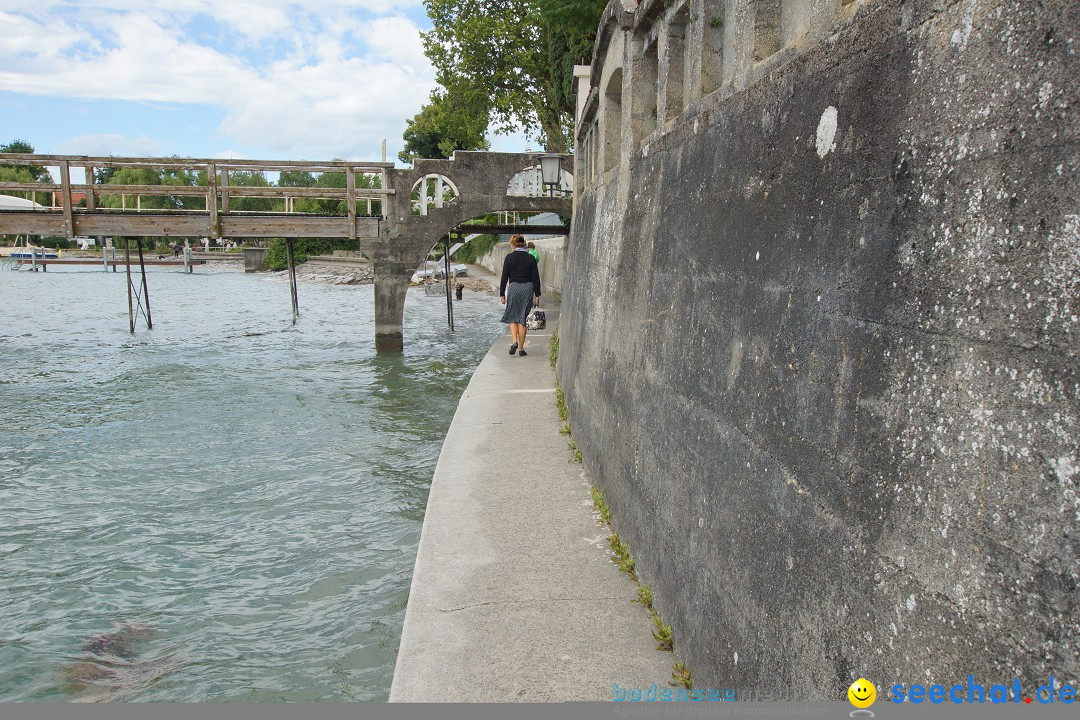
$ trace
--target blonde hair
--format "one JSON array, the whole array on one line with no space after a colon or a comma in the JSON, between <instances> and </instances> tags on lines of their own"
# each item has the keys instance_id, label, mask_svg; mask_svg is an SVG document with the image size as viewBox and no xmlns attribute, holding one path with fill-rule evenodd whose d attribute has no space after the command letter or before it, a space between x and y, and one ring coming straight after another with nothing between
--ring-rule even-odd
<instances>
[{"instance_id":1,"label":"blonde hair","mask_svg":"<svg viewBox=\"0 0 1080 720\"><path fill-rule=\"evenodd\" d=\"M515 248L524 247L526 244L523 235L518 234L512 236L510 240L511 246Z\"/></svg>"}]
</instances>

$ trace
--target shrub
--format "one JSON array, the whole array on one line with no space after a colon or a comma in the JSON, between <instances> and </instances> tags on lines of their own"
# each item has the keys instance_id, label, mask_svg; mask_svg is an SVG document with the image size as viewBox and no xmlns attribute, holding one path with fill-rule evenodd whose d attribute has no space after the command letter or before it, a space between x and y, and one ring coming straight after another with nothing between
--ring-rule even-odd
<instances>
[{"instance_id":1,"label":"shrub","mask_svg":"<svg viewBox=\"0 0 1080 720\"><path fill-rule=\"evenodd\" d=\"M42 237L39 244L43 247L58 249L68 249L73 246L70 241L65 237L53 236L45 236L47 237Z\"/></svg>"},{"instance_id":2,"label":"shrub","mask_svg":"<svg viewBox=\"0 0 1080 720\"><path fill-rule=\"evenodd\" d=\"M499 238L497 235L485 234L475 238L461 248L454 254L453 258L455 262L467 264L475 264L480 257L490 252L499 243Z\"/></svg>"},{"instance_id":3,"label":"shrub","mask_svg":"<svg viewBox=\"0 0 1080 720\"><path fill-rule=\"evenodd\" d=\"M304 263L310 255L331 255L335 249L354 250L360 250L359 240L340 240L324 238L298 238L293 241L294 259L296 264ZM281 238L273 238L268 242L265 261L269 269L277 271L288 268L285 239Z\"/></svg>"}]
</instances>

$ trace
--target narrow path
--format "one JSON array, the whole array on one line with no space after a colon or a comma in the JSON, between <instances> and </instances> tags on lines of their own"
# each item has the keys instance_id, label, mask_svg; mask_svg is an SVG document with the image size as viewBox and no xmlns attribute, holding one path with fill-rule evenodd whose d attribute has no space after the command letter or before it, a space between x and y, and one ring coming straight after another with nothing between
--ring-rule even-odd
<instances>
[{"instance_id":1,"label":"narrow path","mask_svg":"<svg viewBox=\"0 0 1080 720\"><path fill-rule=\"evenodd\" d=\"M673 654L656 650L649 613L635 601L637 586L611 563L606 529L594 518L589 480L581 465L572 460L559 424L548 344L557 321L558 309L546 307L548 330L528 334L528 357L508 356L508 333L486 355L462 397L435 470L390 697L390 702L545 702L611 700L614 683L622 687L664 686L672 673Z\"/></svg>"}]
</instances>

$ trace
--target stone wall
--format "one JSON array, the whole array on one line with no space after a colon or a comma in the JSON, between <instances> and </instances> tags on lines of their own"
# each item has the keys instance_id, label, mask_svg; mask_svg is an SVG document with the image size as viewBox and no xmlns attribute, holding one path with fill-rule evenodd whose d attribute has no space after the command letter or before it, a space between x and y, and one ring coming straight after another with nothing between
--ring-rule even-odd
<instances>
[{"instance_id":1,"label":"stone wall","mask_svg":"<svg viewBox=\"0 0 1080 720\"><path fill-rule=\"evenodd\" d=\"M558 296L563 292L566 261L566 253L567 237L533 239L540 254L540 264L541 288L545 297ZM505 257L511 250L508 242L498 243L488 254L477 259L479 264L501 278L502 266Z\"/></svg>"},{"instance_id":2,"label":"stone wall","mask_svg":"<svg viewBox=\"0 0 1080 720\"><path fill-rule=\"evenodd\" d=\"M567 394L575 438L648 585L698 686L734 686L740 695L837 700L860 675L876 683L883 696L894 683L1008 682L1018 676L1026 686L1077 681L1080 373L1077 310L1080 293L1080 206L1077 193L1080 3L986 0L629 1L609 3L590 76L591 92L579 111L576 204L561 322L559 376Z\"/></svg>"}]
</instances>

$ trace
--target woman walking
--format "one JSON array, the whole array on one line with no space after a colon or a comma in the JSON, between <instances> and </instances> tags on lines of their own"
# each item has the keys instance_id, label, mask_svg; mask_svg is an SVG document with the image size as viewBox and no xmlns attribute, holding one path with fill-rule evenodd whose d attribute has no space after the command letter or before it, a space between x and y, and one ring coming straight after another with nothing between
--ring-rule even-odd
<instances>
[{"instance_id":1,"label":"woman walking","mask_svg":"<svg viewBox=\"0 0 1080 720\"><path fill-rule=\"evenodd\" d=\"M501 320L505 324L509 324L513 342L509 351L510 355L526 356L525 343L527 329L526 322L528 315L534 304L539 302L541 287L537 261L527 252L526 243L522 235L515 235L509 240L513 249L504 260L500 285L500 303L507 305Z\"/></svg>"}]
</instances>

